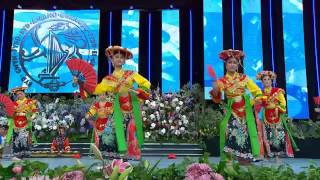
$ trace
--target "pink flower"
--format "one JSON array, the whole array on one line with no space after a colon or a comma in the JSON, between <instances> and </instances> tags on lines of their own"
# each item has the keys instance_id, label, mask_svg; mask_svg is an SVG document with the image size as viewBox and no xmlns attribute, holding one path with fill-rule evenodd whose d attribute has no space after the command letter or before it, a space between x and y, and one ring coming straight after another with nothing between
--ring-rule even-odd
<instances>
[{"instance_id":1,"label":"pink flower","mask_svg":"<svg viewBox=\"0 0 320 180\"><path fill-rule=\"evenodd\" d=\"M132 166L127 162L123 162L123 160L121 159L114 159L112 162L112 168L116 167L114 166L119 166L119 173L122 173L126 170L127 166Z\"/></svg>"},{"instance_id":2,"label":"pink flower","mask_svg":"<svg viewBox=\"0 0 320 180\"><path fill-rule=\"evenodd\" d=\"M218 173L214 173L214 179L217 180L224 180L224 177Z\"/></svg>"},{"instance_id":3,"label":"pink flower","mask_svg":"<svg viewBox=\"0 0 320 180\"><path fill-rule=\"evenodd\" d=\"M12 170L15 174L21 174L22 172L22 168L23 170L22 166L18 165L19 166L14 166Z\"/></svg>"},{"instance_id":4,"label":"pink flower","mask_svg":"<svg viewBox=\"0 0 320 180\"><path fill-rule=\"evenodd\" d=\"M224 179L220 174L213 172L213 171L209 166L208 164L202 163L193 163L187 167L187 171L185 176L185 180L212 180L210 179L217 180L224 180Z\"/></svg>"},{"instance_id":5,"label":"pink flower","mask_svg":"<svg viewBox=\"0 0 320 180\"><path fill-rule=\"evenodd\" d=\"M131 166L130 163L126 162L122 162L124 161L121 159L114 159L111 164L110 164L106 166L105 166L103 171L106 176L110 176L112 173L114 168L117 166L119 167L119 171L117 172L122 173L128 168L126 167L130 167Z\"/></svg>"},{"instance_id":6,"label":"pink flower","mask_svg":"<svg viewBox=\"0 0 320 180\"><path fill-rule=\"evenodd\" d=\"M68 172L63 175L62 180L83 180L84 178L84 173L81 171L71 171L73 172Z\"/></svg>"}]
</instances>

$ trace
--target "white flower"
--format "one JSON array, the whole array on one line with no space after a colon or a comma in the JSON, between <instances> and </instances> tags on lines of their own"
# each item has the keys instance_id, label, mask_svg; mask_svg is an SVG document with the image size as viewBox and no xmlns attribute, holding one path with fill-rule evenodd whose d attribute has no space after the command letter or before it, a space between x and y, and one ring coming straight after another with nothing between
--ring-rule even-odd
<instances>
[{"instance_id":1,"label":"white flower","mask_svg":"<svg viewBox=\"0 0 320 180\"><path fill-rule=\"evenodd\" d=\"M54 121L58 121L59 119L60 118L56 115L55 115L52 117Z\"/></svg>"},{"instance_id":2,"label":"white flower","mask_svg":"<svg viewBox=\"0 0 320 180\"><path fill-rule=\"evenodd\" d=\"M46 129L47 127L47 125L45 123L43 126L43 129Z\"/></svg>"},{"instance_id":3,"label":"white flower","mask_svg":"<svg viewBox=\"0 0 320 180\"><path fill-rule=\"evenodd\" d=\"M187 120L187 119L186 115L183 115L182 118L182 120Z\"/></svg>"},{"instance_id":4,"label":"white flower","mask_svg":"<svg viewBox=\"0 0 320 180\"><path fill-rule=\"evenodd\" d=\"M80 124L81 126L85 126L84 125L86 122L87 121L83 118L82 117Z\"/></svg>"},{"instance_id":5,"label":"white flower","mask_svg":"<svg viewBox=\"0 0 320 180\"><path fill-rule=\"evenodd\" d=\"M160 130L162 131L160 131L163 136L166 132L166 129L164 128L162 129Z\"/></svg>"},{"instance_id":6,"label":"white flower","mask_svg":"<svg viewBox=\"0 0 320 180\"><path fill-rule=\"evenodd\" d=\"M176 112L179 112L181 108L178 106L176 108Z\"/></svg>"},{"instance_id":7,"label":"white flower","mask_svg":"<svg viewBox=\"0 0 320 180\"><path fill-rule=\"evenodd\" d=\"M182 124L182 122L180 121L178 123L180 127Z\"/></svg>"},{"instance_id":8,"label":"white flower","mask_svg":"<svg viewBox=\"0 0 320 180\"><path fill-rule=\"evenodd\" d=\"M156 124L154 123L152 123L150 129L154 129L156 126Z\"/></svg>"},{"instance_id":9,"label":"white flower","mask_svg":"<svg viewBox=\"0 0 320 180\"><path fill-rule=\"evenodd\" d=\"M173 121L174 120L170 119L167 121L171 124Z\"/></svg>"},{"instance_id":10,"label":"white flower","mask_svg":"<svg viewBox=\"0 0 320 180\"><path fill-rule=\"evenodd\" d=\"M183 124L187 125L188 124L188 120L183 120Z\"/></svg>"},{"instance_id":11,"label":"white flower","mask_svg":"<svg viewBox=\"0 0 320 180\"><path fill-rule=\"evenodd\" d=\"M151 135L151 133L149 132L145 132L145 138L149 138Z\"/></svg>"},{"instance_id":12,"label":"white flower","mask_svg":"<svg viewBox=\"0 0 320 180\"><path fill-rule=\"evenodd\" d=\"M181 127L180 129L181 131L185 131L185 127Z\"/></svg>"},{"instance_id":13,"label":"white flower","mask_svg":"<svg viewBox=\"0 0 320 180\"><path fill-rule=\"evenodd\" d=\"M145 117L143 117L143 121L146 121L148 119Z\"/></svg>"},{"instance_id":14,"label":"white flower","mask_svg":"<svg viewBox=\"0 0 320 180\"><path fill-rule=\"evenodd\" d=\"M155 113L156 115L160 115L159 111L156 111Z\"/></svg>"},{"instance_id":15,"label":"white flower","mask_svg":"<svg viewBox=\"0 0 320 180\"><path fill-rule=\"evenodd\" d=\"M178 102L180 100L177 98L175 98L171 101L174 102Z\"/></svg>"},{"instance_id":16,"label":"white flower","mask_svg":"<svg viewBox=\"0 0 320 180\"><path fill-rule=\"evenodd\" d=\"M151 120L155 119L155 115L153 114L151 114L150 117Z\"/></svg>"},{"instance_id":17,"label":"white flower","mask_svg":"<svg viewBox=\"0 0 320 180\"><path fill-rule=\"evenodd\" d=\"M55 124L52 129L55 130L57 129L57 126Z\"/></svg>"},{"instance_id":18,"label":"white flower","mask_svg":"<svg viewBox=\"0 0 320 180\"><path fill-rule=\"evenodd\" d=\"M160 107L162 107L163 109L164 105L163 103L162 103L160 103Z\"/></svg>"},{"instance_id":19,"label":"white flower","mask_svg":"<svg viewBox=\"0 0 320 180\"><path fill-rule=\"evenodd\" d=\"M181 101L179 101L179 105L182 106L184 103Z\"/></svg>"},{"instance_id":20,"label":"white flower","mask_svg":"<svg viewBox=\"0 0 320 180\"><path fill-rule=\"evenodd\" d=\"M142 116L145 116L147 114L145 113L147 112L143 111L141 112Z\"/></svg>"},{"instance_id":21,"label":"white flower","mask_svg":"<svg viewBox=\"0 0 320 180\"><path fill-rule=\"evenodd\" d=\"M153 109L157 108L156 107L156 103L157 102L153 101L150 103L150 107Z\"/></svg>"},{"instance_id":22,"label":"white flower","mask_svg":"<svg viewBox=\"0 0 320 180\"><path fill-rule=\"evenodd\" d=\"M36 124L35 129L37 129L39 131L42 129L41 126L37 125Z\"/></svg>"},{"instance_id":23,"label":"white flower","mask_svg":"<svg viewBox=\"0 0 320 180\"><path fill-rule=\"evenodd\" d=\"M59 103L59 99L58 97L55 101L55 104Z\"/></svg>"},{"instance_id":24,"label":"white flower","mask_svg":"<svg viewBox=\"0 0 320 180\"><path fill-rule=\"evenodd\" d=\"M180 131L178 130L176 130L175 133L175 135L180 135Z\"/></svg>"},{"instance_id":25,"label":"white flower","mask_svg":"<svg viewBox=\"0 0 320 180\"><path fill-rule=\"evenodd\" d=\"M170 126L170 130L172 130L176 128L174 126Z\"/></svg>"},{"instance_id":26,"label":"white flower","mask_svg":"<svg viewBox=\"0 0 320 180\"><path fill-rule=\"evenodd\" d=\"M148 100L146 100L145 103L148 104L151 102Z\"/></svg>"},{"instance_id":27,"label":"white flower","mask_svg":"<svg viewBox=\"0 0 320 180\"><path fill-rule=\"evenodd\" d=\"M170 103L167 101L165 101L164 104L168 105Z\"/></svg>"},{"instance_id":28,"label":"white flower","mask_svg":"<svg viewBox=\"0 0 320 180\"><path fill-rule=\"evenodd\" d=\"M165 124L168 122L165 120L163 120L162 123Z\"/></svg>"}]
</instances>

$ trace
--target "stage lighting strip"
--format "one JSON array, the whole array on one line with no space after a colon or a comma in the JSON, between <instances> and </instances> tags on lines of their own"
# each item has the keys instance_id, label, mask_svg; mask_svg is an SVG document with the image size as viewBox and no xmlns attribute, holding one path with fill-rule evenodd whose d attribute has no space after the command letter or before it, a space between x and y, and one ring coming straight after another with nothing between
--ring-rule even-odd
<instances>
[{"instance_id":1,"label":"stage lighting strip","mask_svg":"<svg viewBox=\"0 0 320 180\"><path fill-rule=\"evenodd\" d=\"M109 12L109 46L113 45L112 44L112 12ZM111 74L111 61L108 61L108 68L109 72L107 73Z\"/></svg>"},{"instance_id":2,"label":"stage lighting strip","mask_svg":"<svg viewBox=\"0 0 320 180\"><path fill-rule=\"evenodd\" d=\"M234 43L235 45L234 38L234 30L235 32L234 25L234 0L231 0L232 5L231 3L232 12L231 10L232 15L231 13L232 17L232 49L234 49L235 48Z\"/></svg>"},{"instance_id":3,"label":"stage lighting strip","mask_svg":"<svg viewBox=\"0 0 320 180\"><path fill-rule=\"evenodd\" d=\"M274 49L273 34L273 27L272 12L272 0L268 1L270 2L269 5L269 16L270 28L270 32L271 36L270 34L271 38L270 36L271 45L271 49L272 57L271 56L272 62L272 71L275 71L274 58Z\"/></svg>"},{"instance_id":4,"label":"stage lighting strip","mask_svg":"<svg viewBox=\"0 0 320 180\"><path fill-rule=\"evenodd\" d=\"M2 69L3 51L3 43L4 39L5 27L5 20L6 12L7 11L3 10L2 19L2 25L1 38L1 42L0 57L0 74Z\"/></svg>"},{"instance_id":5,"label":"stage lighting strip","mask_svg":"<svg viewBox=\"0 0 320 180\"><path fill-rule=\"evenodd\" d=\"M190 84L190 89L192 89L193 79L193 27L192 14L192 10L189 10L189 25L190 43L189 47L190 55L189 60L190 66L190 70L189 68L190 74L189 72L190 76L189 78Z\"/></svg>"},{"instance_id":6,"label":"stage lighting strip","mask_svg":"<svg viewBox=\"0 0 320 180\"><path fill-rule=\"evenodd\" d=\"M315 4L315 0L313 0L312 4L313 8L313 27L314 37L315 53L316 69L317 76L316 74L317 80L318 96L320 96L320 88L319 75L318 62L319 64L318 58L318 54L317 39L317 33L316 22L315 7L316 9Z\"/></svg>"},{"instance_id":7,"label":"stage lighting strip","mask_svg":"<svg viewBox=\"0 0 320 180\"><path fill-rule=\"evenodd\" d=\"M150 72L151 64L151 22L152 24L151 19L151 13L149 13L148 16L148 80L151 81L151 70Z\"/></svg>"}]
</instances>

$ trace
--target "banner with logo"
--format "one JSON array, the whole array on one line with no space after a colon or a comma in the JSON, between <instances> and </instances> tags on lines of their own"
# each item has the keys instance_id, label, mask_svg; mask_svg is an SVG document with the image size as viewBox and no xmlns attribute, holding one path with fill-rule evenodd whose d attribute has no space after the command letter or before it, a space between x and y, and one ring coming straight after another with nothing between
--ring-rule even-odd
<instances>
[{"instance_id":1,"label":"banner with logo","mask_svg":"<svg viewBox=\"0 0 320 180\"><path fill-rule=\"evenodd\" d=\"M81 58L92 64L97 72L98 66L99 30L100 14L99 10L56 10L52 11L44 10L14 10L13 34L11 54L11 59L9 83L9 90L16 87L25 86L29 87L26 92L33 93L71 93L79 89L73 83L71 74L65 62L71 58Z\"/></svg>"}]
</instances>

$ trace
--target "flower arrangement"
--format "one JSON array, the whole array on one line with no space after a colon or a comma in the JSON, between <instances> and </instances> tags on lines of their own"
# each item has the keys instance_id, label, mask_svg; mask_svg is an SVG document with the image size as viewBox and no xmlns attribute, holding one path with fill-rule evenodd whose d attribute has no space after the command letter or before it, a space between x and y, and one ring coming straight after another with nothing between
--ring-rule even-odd
<instances>
[{"instance_id":1,"label":"flower arrangement","mask_svg":"<svg viewBox=\"0 0 320 180\"><path fill-rule=\"evenodd\" d=\"M157 141L161 140L168 141L169 139L172 141L182 140L184 141L188 140L194 142L198 135L196 127L196 120L194 110L194 99L191 95L191 93L187 86L186 86L176 93L168 93L164 94L160 93L159 88L151 92L151 96L149 100L146 100L142 106L142 118L144 123L145 139L148 141Z\"/></svg>"},{"instance_id":2,"label":"flower arrangement","mask_svg":"<svg viewBox=\"0 0 320 180\"><path fill-rule=\"evenodd\" d=\"M84 118L87 111L93 98L89 98L86 102L81 99L76 97L68 99L62 96L60 97L52 98L48 96L44 95L37 95L32 98L37 99L37 105L39 112L35 119L33 120L33 124L37 137L41 139L49 134L54 137L59 126L67 128L69 133L74 134L81 132L83 134L89 131L90 127L89 123L86 122Z\"/></svg>"},{"instance_id":3,"label":"flower arrangement","mask_svg":"<svg viewBox=\"0 0 320 180\"><path fill-rule=\"evenodd\" d=\"M0 116L0 127L4 126L8 124L8 118L5 116Z\"/></svg>"}]
</instances>

